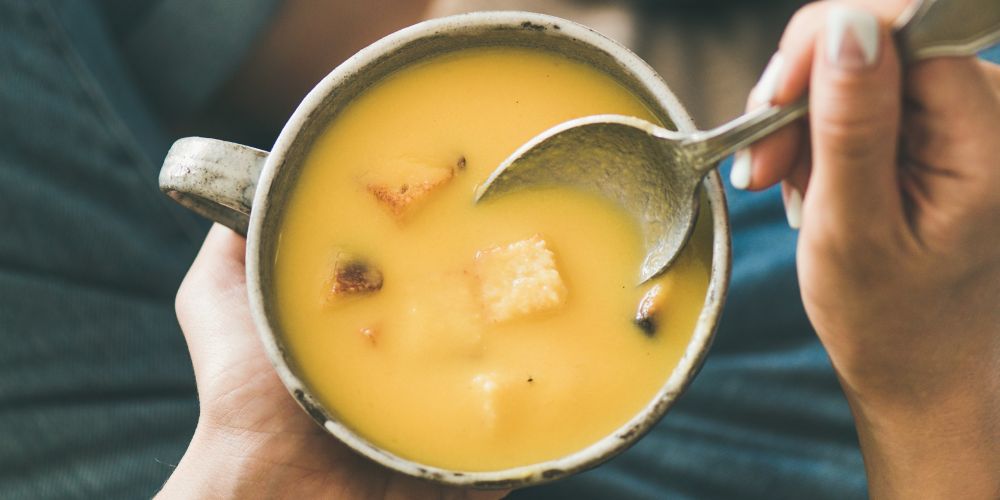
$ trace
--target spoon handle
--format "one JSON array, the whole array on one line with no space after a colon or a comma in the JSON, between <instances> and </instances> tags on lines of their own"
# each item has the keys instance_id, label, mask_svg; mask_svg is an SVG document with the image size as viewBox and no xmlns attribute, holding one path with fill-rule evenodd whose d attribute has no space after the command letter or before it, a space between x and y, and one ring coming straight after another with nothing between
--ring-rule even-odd
<instances>
[{"instance_id":1,"label":"spoon handle","mask_svg":"<svg viewBox=\"0 0 1000 500\"><path fill-rule=\"evenodd\" d=\"M692 162L699 173L704 174L713 169L721 160L738 151L767 136L786 125L808 114L808 96L791 104L783 106L769 105L755 109L717 128L708 131L691 134L684 142L685 148L691 150L691 158L697 160Z\"/></svg>"},{"instance_id":2,"label":"spoon handle","mask_svg":"<svg viewBox=\"0 0 1000 500\"><path fill-rule=\"evenodd\" d=\"M913 3L895 22L895 37L902 59L908 63L931 57L948 56L970 56L1000 41L1000 3L996 0L924 0Z\"/></svg>"},{"instance_id":3,"label":"spoon handle","mask_svg":"<svg viewBox=\"0 0 1000 500\"><path fill-rule=\"evenodd\" d=\"M1000 0L925 0L913 4L897 21L894 36L902 59L908 63L931 57L972 55L1000 40ZM722 159L768 135L808 113L808 96L794 103L786 106L769 105L759 108L717 128L693 134L684 141L697 171L703 175L714 168Z\"/></svg>"}]
</instances>

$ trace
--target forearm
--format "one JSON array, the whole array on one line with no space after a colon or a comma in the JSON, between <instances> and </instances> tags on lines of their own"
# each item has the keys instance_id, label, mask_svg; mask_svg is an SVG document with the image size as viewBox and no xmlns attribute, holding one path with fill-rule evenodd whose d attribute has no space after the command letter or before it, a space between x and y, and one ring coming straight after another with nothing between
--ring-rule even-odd
<instances>
[{"instance_id":1,"label":"forearm","mask_svg":"<svg viewBox=\"0 0 1000 500\"><path fill-rule=\"evenodd\" d=\"M946 498L991 499L1000 498L1000 385L997 381L997 370L983 372L984 379L975 380L948 397L938 398L920 405L906 406L867 396L849 387L846 391L855 419L868 477L870 496L876 499Z\"/></svg>"}]
</instances>

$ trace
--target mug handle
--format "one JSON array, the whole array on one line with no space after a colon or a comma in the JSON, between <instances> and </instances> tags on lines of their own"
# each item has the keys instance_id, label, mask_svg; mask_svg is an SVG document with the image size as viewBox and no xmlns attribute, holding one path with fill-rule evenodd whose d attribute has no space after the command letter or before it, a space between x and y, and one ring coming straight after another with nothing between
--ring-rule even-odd
<instances>
[{"instance_id":1,"label":"mug handle","mask_svg":"<svg viewBox=\"0 0 1000 500\"><path fill-rule=\"evenodd\" d=\"M258 149L234 143L202 137L188 137L177 140L168 151L159 175L159 186L161 191L181 205L209 219L222 224L246 237L253 199L260 174L269 153Z\"/></svg>"}]
</instances>

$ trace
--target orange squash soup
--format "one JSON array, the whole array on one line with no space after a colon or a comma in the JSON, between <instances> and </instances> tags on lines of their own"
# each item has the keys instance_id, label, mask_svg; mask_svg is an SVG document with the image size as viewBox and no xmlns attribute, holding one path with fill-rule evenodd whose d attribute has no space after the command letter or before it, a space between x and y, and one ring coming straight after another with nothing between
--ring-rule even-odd
<instances>
[{"instance_id":1,"label":"orange squash soup","mask_svg":"<svg viewBox=\"0 0 1000 500\"><path fill-rule=\"evenodd\" d=\"M451 470L490 471L541 462L571 454L614 432L652 400L681 358L705 299L710 265L708 222L701 220L692 245L667 274L641 287L635 286L642 257L637 225L610 201L566 188L529 190L475 206L472 192L503 159L531 137L560 122L591 114L616 113L656 120L637 98L599 70L551 53L517 48L476 48L446 54L400 70L357 98L332 121L309 155L282 219L275 275L278 310L285 341L303 379L327 409L358 434L402 458Z\"/></svg>"}]
</instances>

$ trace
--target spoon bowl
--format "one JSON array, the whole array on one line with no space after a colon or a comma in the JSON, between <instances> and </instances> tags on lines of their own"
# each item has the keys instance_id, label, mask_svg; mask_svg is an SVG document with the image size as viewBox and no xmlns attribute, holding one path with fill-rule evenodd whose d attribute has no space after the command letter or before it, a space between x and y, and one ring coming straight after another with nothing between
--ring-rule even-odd
<instances>
[{"instance_id":1,"label":"spoon bowl","mask_svg":"<svg viewBox=\"0 0 1000 500\"><path fill-rule=\"evenodd\" d=\"M638 223L645 255L639 274L639 284L657 276L674 261L689 238L696 222L699 206L697 188L705 176L729 153L803 115L806 107L802 104L783 108L772 107L748 114L714 131L687 134L668 129L638 118L620 115L594 115L564 122L531 139L506 159L476 191L474 200L481 202L513 191L548 186L566 186L600 195L617 203Z\"/></svg>"},{"instance_id":2,"label":"spoon bowl","mask_svg":"<svg viewBox=\"0 0 1000 500\"><path fill-rule=\"evenodd\" d=\"M565 122L537 136L520 148L477 189L476 201L484 201L517 190L543 186L566 186L600 195L617 203L639 224L645 256L640 273L640 280L645 281L669 265L684 245L694 227L699 203L695 189L708 169L668 168L663 166L685 165L684 134L664 128L634 117L619 115L595 115Z\"/></svg>"}]
</instances>

